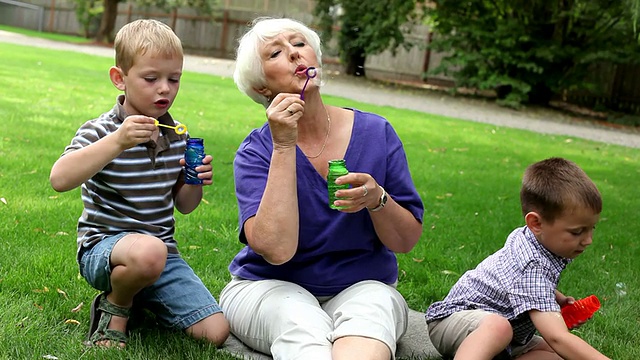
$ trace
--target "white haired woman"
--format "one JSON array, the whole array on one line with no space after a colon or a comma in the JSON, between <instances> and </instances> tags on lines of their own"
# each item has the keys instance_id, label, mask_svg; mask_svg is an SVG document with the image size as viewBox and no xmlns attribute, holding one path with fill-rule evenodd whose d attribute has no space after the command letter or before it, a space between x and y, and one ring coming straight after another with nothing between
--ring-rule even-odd
<instances>
[{"instance_id":1,"label":"white haired woman","mask_svg":"<svg viewBox=\"0 0 640 360\"><path fill-rule=\"evenodd\" d=\"M412 181L402 143L389 122L380 116L354 109L325 105L320 93L322 70L320 40L317 34L302 23L289 19L259 18L241 39L237 52L234 80L241 91L266 108L267 123L251 132L239 147L233 164L239 210L239 240L246 245L235 257L229 267L233 279L220 294L220 303L235 335L245 344L276 359L395 359L396 343L407 329L408 305L396 289L398 270L395 253L405 253L413 248L422 235L423 204ZM348 184L350 188L337 191L336 211L328 206L327 184L328 160L344 159L351 172L335 180L339 184Z\"/></svg>"}]
</instances>

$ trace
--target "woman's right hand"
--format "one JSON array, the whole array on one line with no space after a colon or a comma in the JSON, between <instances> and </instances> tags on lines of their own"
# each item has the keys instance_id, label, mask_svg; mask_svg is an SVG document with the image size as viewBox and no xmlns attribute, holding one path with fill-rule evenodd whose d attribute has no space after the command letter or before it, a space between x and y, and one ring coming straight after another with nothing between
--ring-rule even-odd
<instances>
[{"instance_id":1,"label":"woman's right hand","mask_svg":"<svg viewBox=\"0 0 640 360\"><path fill-rule=\"evenodd\" d=\"M302 116L304 112L304 101L300 99L300 94L279 93L272 101L266 112L273 140L274 150L291 148L296 146L298 133L297 130L298 121Z\"/></svg>"}]
</instances>

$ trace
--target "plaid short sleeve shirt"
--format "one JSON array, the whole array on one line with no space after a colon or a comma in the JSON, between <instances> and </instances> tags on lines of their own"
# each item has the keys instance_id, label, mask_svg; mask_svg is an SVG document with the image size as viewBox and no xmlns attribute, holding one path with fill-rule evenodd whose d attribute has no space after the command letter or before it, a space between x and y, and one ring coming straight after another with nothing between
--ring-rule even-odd
<instances>
[{"instance_id":1,"label":"plaid short sleeve shirt","mask_svg":"<svg viewBox=\"0 0 640 360\"><path fill-rule=\"evenodd\" d=\"M542 246L527 226L516 229L509 235L503 248L486 258L474 269L463 274L444 299L431 305L426 313L427 322L443 318L461 310L479 309L498 314L508 319L513 327L514 334L513 343L522 345L529 341L536 331L527 311L534 310L545 312L559 312L560 308L555 299L555 292L562 272L570 260L555 255Z\"/></svg>"}]
</instances>

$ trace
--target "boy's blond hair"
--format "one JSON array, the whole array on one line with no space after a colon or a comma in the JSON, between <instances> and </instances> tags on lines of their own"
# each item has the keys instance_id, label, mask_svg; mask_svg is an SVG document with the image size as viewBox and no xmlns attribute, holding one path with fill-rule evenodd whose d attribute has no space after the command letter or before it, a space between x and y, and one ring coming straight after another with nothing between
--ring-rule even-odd
<instances>
[{"instance_id":1,"label":"boy's blond hair","mask_svg":"<svg viewBox=\"0 0 640 360\"><path fill-rule=\"evenodd\" d=\"M183 57L183 50L181 41L169 26L159 21L151 19L139 19L124 25L118 32L115 38L114 44L115 52L115 65L121 69L125 75L128 74L129 69L134 65L135 57L143 55L150 51L155 55L170 57L176 56Z\"/></svg>"},{"instance_id":2,"label":"boy's blond hair","mask_svg":"<svg viewBox=\"0 0 640 360\"><path fill-rule=\"evenodd\" d=\"M529 166L524 173L520 195L523 216L532 211L537 212L543 219L552 223L566 211L579 206L586 207L592 210L594 214L599 214L602 210L602 199L597 187L584 171L575 163L565 159L556 157L540 161Z\"/></svg>"}]
</instances>

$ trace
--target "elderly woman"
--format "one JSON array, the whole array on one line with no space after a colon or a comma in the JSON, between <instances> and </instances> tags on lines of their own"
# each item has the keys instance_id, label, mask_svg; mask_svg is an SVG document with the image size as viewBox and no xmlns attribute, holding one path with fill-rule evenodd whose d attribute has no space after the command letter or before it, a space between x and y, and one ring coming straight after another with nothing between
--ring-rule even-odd
<instances>
[{"instance_id":1,"label":"elderly woman","mask_svg":"<svg viewBox=\"0 0 640 360\"><path fill-rule=\"evenodd\" d=\"M420 239L422 231L423 204L413 184L402 144L391 125L381 116L357 110L325 105L320 93L322 70L320 40L317 34L301 23L290 19L263 19L258 19L239 42L234 79L240 90L265 107L267 120L264 126L251 132L239 147L234 163L236 190L239 208L239 240L246 245L235 257L229 267L233 279L220 294L220 303L231 325L232 332L245 344L276 359L395 359L396 344L407 328L408 306L396 288L398 269L395 253L408 253ZM336 184L348 184L350 188L337 191L335 204L340 210L331 209L328 204L327 186L328 160L344 158L350 172L336 180ZM308 68L317 68L317 77L307 81Z\"/></svg>"}]
</instances>

